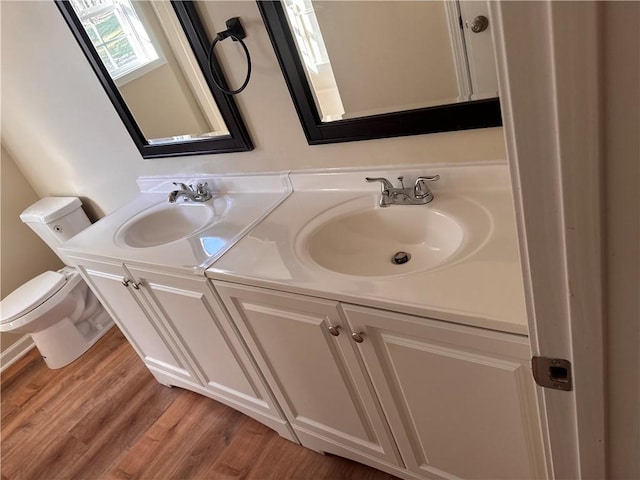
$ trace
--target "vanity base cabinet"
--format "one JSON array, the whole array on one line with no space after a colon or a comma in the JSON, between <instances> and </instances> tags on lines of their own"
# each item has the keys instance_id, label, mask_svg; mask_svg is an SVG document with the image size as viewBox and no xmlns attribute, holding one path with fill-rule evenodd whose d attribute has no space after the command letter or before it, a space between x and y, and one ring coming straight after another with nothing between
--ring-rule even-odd
<instances>
[{"instance_id":1,"label":"vanity base cabinet","mask_svg":"<svg viewBox=\"0 0 640 480\"><path fill-rule=\"evenodd\" d=\"M205 395L240 411L277 431L281 436L298 443L282 413L231 322L228 319L209 281L205 278L166 274L130 266L82 261L78 266L84 278L102 302L156 379L165 385L182 387Z\"/></svg>"},{"instance_id":2,"label":"vanity base cabinet","mask_svg":"<svg viewBox=\"0 0 640 480\"><path fill-rule=\"evenodd\" d=\"M544 479L546 474L534 388L529 365L529 343L527 337L282 292L215 281L215 286L266 378L302 444L312 449L341 455L408 479Z\"/></svg>"},{"instance_id":3,"label":"vanity base cabinet","mask_svg":"<svg viewBox=\"0 0 640 480\"><path fill-rule=\"evenodd\" d=\"M427 478L448 479L537 479L546 478L541 437L530 365L529 341L525 337L349 305L342 305L351 330L362 333L363 341L358 346L408 469Z\"/></svg>"},{"instance_id":4,"label":"vanity base cabinet","mask_svg":"<svg viewBox=\"0 0 640 480\"><path fill-rule=\"evenodd\" d=\"M328 301L221 282L214 282L216 288L268 381L280 405L302 444L312 449L341 455L398 475L403 464L374 392L341 316L337 302Z\"/></svg>"}]
</instances>

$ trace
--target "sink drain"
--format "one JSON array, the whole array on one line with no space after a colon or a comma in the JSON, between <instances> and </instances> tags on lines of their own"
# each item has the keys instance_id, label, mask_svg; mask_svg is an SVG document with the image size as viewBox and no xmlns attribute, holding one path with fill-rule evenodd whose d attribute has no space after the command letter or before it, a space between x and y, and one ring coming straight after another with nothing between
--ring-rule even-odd
<instances>
[{"instance_id":1,"label":"sink drain","mask_svg":"<svg viewBox=\"0 0 640 480\"><path fill-rule=\"evenodd\" d=\"M393 255L391 260L393 264L400 265L407 263L411 259L411 255L407 252L402 251L398 252Z\"/></svg>"}]
</instances>

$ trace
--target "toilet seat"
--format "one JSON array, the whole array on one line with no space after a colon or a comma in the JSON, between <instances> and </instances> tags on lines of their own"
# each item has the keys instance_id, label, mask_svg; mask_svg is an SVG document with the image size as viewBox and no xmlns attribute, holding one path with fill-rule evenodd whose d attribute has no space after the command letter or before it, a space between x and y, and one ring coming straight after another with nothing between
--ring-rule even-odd
<instances>
[{"instance_id":1,"label":"toilet seat","mask_svg":"<svg viewBox=\"0 0 640 480\"><path fill-rule=\"evenodd\" d=\"M70 279L67 269L63 269L60 271L48 271L41 274L27 282L3 299L0 303L0 324L11 322L29 313L44 303L64 287Z\"/></svg>"}]
</instances>

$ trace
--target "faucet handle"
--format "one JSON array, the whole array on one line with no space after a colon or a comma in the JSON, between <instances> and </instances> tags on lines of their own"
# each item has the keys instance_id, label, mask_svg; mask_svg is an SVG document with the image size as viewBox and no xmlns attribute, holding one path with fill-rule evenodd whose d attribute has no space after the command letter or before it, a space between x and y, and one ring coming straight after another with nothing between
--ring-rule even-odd
<instances>
[{"instance_id":1,"label":"faucet handle","mask_svg":"<svg viewBox=\"0 0 640 480\"><path fill-rule=\"evenodd\" d=\"M197 182L194 190L196 195L200 201L206 201L212 198L212 191L208 187L208 182L203 182L205 183Z\"/></svg>"},{"instance_id":2,"label":"faucet handle","mask_svg":"<svg viewBox=\"0 0 640 480\"><path fill-rule=\"evenodd\" d=\"M416 178L414 186L414 194L415 198L421 199L432 195L430 189L422 183L427 182L436 181L440 179L440 175L435 175L433 176L420 176Z\"/></svg>"},{"instance_id":3,"label":"faucet handle","mask_svg":"<svg viewBox=\"0 0 640 480\"><path fill-rule=\"evenodd\" d=\"M393 188L393 186L390 181L385 178L379 177L375 177L373 178L369 177L365 177L365 180L370 183L375 182L380 182L382 185L383 192L385 191L390 192Z\"/></svg>"},{"instance_id":4,"label":"faucet handle","mask_svg":"<svg viewBox=\"0 0 640 480\"><path fill-rule=\"evenodd\" d=\"M189 186L182 182L172 182L173 184L174 185L182 190L187 191L189 191L191 188Z\"/></svg>"},{"instance_id":5,"label":"faucet handle","mask_svg":"<svg viewBox=\"0 0 640 480\"><path fill-rule=\"evenodd\" d=\"M432 176L420 176L416 178L416 184L420 181L436 181L440 179L440 175L436 175Z\"/></svg>"},{"instance_id":6,"label":"faucet handle","mask_svg":"<svg viewBox=\"0 0 640 480\"><path fill-rule=\"evenodd\" d=\"M209 188L208 187L208 182L200 183L199 181L196 185L195 192L199 195L203 195L210 192Z\"/></svg>"}]
</instances>

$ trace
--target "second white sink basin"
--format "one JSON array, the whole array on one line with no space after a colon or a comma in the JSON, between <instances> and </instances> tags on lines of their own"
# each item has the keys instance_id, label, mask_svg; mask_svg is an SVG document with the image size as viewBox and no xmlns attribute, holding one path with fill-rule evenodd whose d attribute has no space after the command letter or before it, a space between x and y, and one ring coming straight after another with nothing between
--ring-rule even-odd
<instances>
[{"instance_id":1,"label":"second white sink basin","mask_svg":"<svg viewBox=\"0 0 640 480\"><path fill-rule=\"evenodd\" d=\"M147 248L165 244L185 238L216 223L223 216L227 206L225 199L221 197L217 197L206 202L200 203L171 203L163 202L147 209L134 216L124 223L117 231L115 235L116 242L121 245L134 248Z\"/></svg>"},{"instance_id":2,"label":"second white sink basin","mask_svg":"<svg viewBox=\"0 0 640 480\"><path fill-rule=\"evenodd\" d=\"M355 276L383 276L400 275L432 269L442 265L459 250L465 237L463 226L451 215L438 210L435 205L403 206L396 205L382 208L373 203L370 198L355 200L331 209L307 224L298 235L296 249L299 256L307 259L326 269L343 274Z\"/></svg>"}]
</instances>

